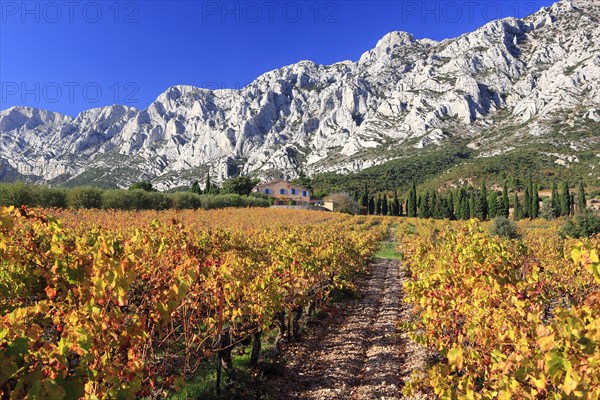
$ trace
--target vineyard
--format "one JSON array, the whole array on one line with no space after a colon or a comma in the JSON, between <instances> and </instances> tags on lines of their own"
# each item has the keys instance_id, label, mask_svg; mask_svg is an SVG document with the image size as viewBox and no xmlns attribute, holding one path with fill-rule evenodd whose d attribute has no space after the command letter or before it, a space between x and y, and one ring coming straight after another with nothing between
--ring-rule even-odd
<instances>
[{"instance_id":1,"label":"vineyard","mask_svg":"<svg viewBox=\"0 0 600 400\"><path fill-rule=\"evenodd\" d=\"M582 242L559 239L556 226L539 223L520 224L525 232L522 240L509 240L490 236L480 222L470 221L465 223L421 221L413 220L402 223L399 228L400 246L411 274L411 280L405 285L406 299L413 307L413 315L400 323L401 328L409 331L415 340L431 349L433 359L426 372L417 376L404 390L407 395L421 390L443 399L600 399L600 266L597 253L600 241L597 236Z\"/></svg>"},{"instance_id":2,"label":"vineyard","mask_svg":"<svg viewBox=\"0 0 600 400\"><path fill-rule=\"evenodd\" d=\"M274 330L278 333L275 344L282 338L298 336L300 319L304 311L312 313L326 303L332 289L352 287L354 275L365 270L388 226L379 219L319 213L260 210L232 210L197 212L153 212L55 211L47 214L39 210L5 208L0 211L0 398L113 398L160 397L177 388L207 360L217 356L225 370L231 367L231 350L237 346L252 346L251 363L257 363L261 348L261 334Z\"/></svg>"},{"instance_id":3,"label":"vineyard","mask_svg":"<svg viewBox=\"0 0 600 400\"><path fill-rule=\"evenodd\" d=\"M355 217L333 213L262 209L228 209L209 211L140 211L54 210L2 208L0 212L0 398L163 398L179 391L208 363L232 375L234 351L248 352L250 367L256 367L266 348L293 352L300 359L290 361L292 372L305 377L304 387L281 385L280 399L294 390L297 398L397 398L396 393L415 398L472 399L600 399L600 236L577 240L560 238L558 222L522 221L517 225L522 236L513 240L490 235L487 222L363 216ZM330 308L333 294L353 290L363 293L328 321L322 336L312 336L313 343L296 345L308 317ZM419 369L404 365L418 346L427 357Z\"/></svg>"}]
</instances>

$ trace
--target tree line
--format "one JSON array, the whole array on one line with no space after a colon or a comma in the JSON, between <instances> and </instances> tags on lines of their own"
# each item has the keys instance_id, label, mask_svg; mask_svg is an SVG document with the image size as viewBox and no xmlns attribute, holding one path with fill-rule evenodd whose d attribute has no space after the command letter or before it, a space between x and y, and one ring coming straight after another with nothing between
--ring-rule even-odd
<instances>
[{"instance_id":1,"label":"tree line","mask_svg":"<svg viewBox=\"0 0 600 400\"><path fill-rule=\"evenodd\" d=\"M512 211L512 215L515 220L526 219L568 217L586 209L586 196L584 184L580 181L576 194L570 191L568 182L563 182L559 188L556 184L552 185L551 197L543 199L539 196L540 186L529 177L527 184L513 189L512 194L509 194L508 182L504 183L502 190L488 190L485 181L481 183L480 187L466 186L442 192L435 190L423 190L419 191L414 180L405 196L400 196L399 191L371 193L366 183L361 193L354 192L354 197L360 203L363 213L373 215L405 216L422 218L467 220L473 218L486 220L501 216L508 218Z\"/></svg>"}]
</instances>

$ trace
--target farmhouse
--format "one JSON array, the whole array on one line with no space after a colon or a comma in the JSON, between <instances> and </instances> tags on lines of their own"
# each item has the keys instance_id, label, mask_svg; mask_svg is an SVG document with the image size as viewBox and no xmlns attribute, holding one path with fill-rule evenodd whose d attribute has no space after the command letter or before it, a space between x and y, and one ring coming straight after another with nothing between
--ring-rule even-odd
<instances>
[{"instance_id":1,"label":"farmhouse","mask_svg":"<svg viewBox=\"0 0 600 400\"><path fill-rule=\"evenodd\" d=\"M282 180L277 180L257 185L254 189L255 192L261 193L273 198L274 198L274 205L286 205L290 204L299 205L310 205L311 201L311 194L308 188Z\"/></svg>"}]
</instances>

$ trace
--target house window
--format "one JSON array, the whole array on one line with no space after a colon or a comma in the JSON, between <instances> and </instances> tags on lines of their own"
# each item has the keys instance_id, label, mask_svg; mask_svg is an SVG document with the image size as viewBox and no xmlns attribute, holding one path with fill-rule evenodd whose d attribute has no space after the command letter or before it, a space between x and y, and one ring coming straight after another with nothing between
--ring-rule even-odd
<instances>
[{"instance_id":1,"label":"house window","mask_svg":"<svg viewBox=\"0 0 600 400\"><path fill-rule=\"evenodd\" d=\"M264 188L264 193L267 194L271 193L270 192L270 189L266 188L265 190Z\"/></svg>"},{"instance_id":2,"label":"house window","mask_svg":"<svg viewBox=\"0 0 600 400\"><path fill-rule=\"evenodd\" d=\"M307 197L308 196L308 192L306 191L302 191L302 196Z\"/></svg>"},{"instance_id":3,"label":"house window","mask_svg":"<svg viewBox=\"0 0 600 400\"><path fill-rule=\"evenodd\" d=\"M286 194L286 189L280 189L280 194Z\"/></svg>"},{"instance_id":4,"label":"house window","mask_svg":"<svg viewBox=\"0 0 600 400\"><path fill-rule=\"evenodd\" d=\"M297 190L295 189L290 189L290 193L293 195L296 195L297 194Z\"/></svg>"}]
</instances>

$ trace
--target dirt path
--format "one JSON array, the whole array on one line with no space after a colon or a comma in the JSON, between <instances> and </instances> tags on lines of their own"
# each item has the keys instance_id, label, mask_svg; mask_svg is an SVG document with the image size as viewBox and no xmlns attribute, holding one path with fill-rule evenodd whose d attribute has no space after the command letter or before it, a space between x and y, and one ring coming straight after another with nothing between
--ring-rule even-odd
<instances>
[{"instance_id":1,"label":"dirt path","mask_svg":"<svg viewBox=\"0 0 600 400\"><path fill-rule=\"evenodd\" d=\"M410 341L406 335L399 334L395 324L408 310L406 305L401 302L402 293L402 283L406 278L406 273L399 261L378 258L374 262L370 275L357 283L362 295L360 299L348 301L338 309L333 309L331 317L298 344L292 344L285 352L288 359L282 378L275 385L279 386L277 399L350 399L354 400L373 399L402 399L400 391L404 382L415 369L422 368L425 362L425 352Z\"/></svg>"}]
</instances>

